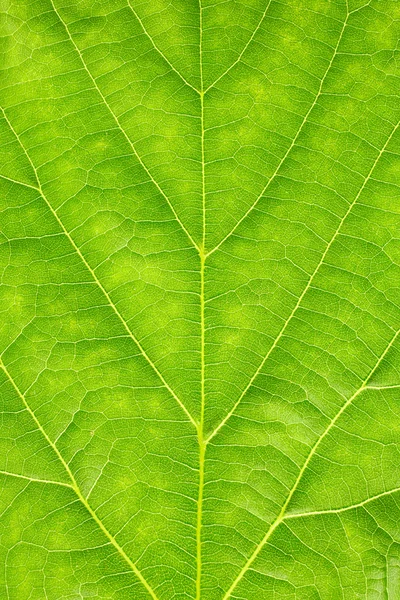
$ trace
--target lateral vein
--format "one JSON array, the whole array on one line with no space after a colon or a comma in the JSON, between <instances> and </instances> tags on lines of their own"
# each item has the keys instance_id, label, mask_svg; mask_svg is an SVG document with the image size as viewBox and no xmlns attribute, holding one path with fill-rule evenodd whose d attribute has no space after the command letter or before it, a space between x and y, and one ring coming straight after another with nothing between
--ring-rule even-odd
<instances>
[{"instance_id":1,"label":"lateral vein","mask_svg":"<svg viewBox=\"0 0 400 600\"><path fill-rule=\"evenodd\" d=\"M291 313L285 322L274 342L263 359L244 390L233 407L221 422L209 436L206 441L207 444L226 423L234 413L245 395L250 388L261 371L265 363L279 342L292 319L296 313L305 295L310 288L324 261L332 245L339 234L343 225L348 217L365 187L371 177L374 170L380 159L398 128L400 124L400 120L392 130L384 145L378 154L357 194L340 221L338 226L327 246L320 260L308 281Z\"/></svg>"},{"instance_id":2,"label":"lateral vein","mask_svg":"<svg viewBox=\"0 0 400 600\"><path fill-rule=\"evenodd\" d=\"M392 337L390 341L371 370L358 389L343 405L329 423L323 432L318 438L311 449L285 501L277 518L271 525L267 532L261 541L257 546L224 596L222 600L228 600L236 587L247 571L251 566L273 533L285 518L290 518L285 514L295 492L296 491L309 464L321 443L336 423L341 416L353 402L358 395L366 389L369 381L395 342L400 332L399 329Z\"/></svg>"},{"instance_id":3,"label":"lateral vein","mask_svg":"<svg viewBox=\"0 0 400 600\"><path fill-rule=\"evenodd\" d=\"M127 0L128 6L136 18L140 25L144 33L150 41L152 45L157 52L164 60L169 66L187 86L194 90L198 94L202 93L198 89L188 82L186 78L182 75L178 69L174 67L174 66L164 54L157 46L145 27L142 20L133 7L130 1L131 0Z\"/></svg>"},{"instance_id":4,"label":"lateral vein","mask_svg":"<svg viewBox=\"0 0 400 600\"><path fill-rule=\"evenodd\" d=\"M111 533L110 533L82 493L74 476L68 464L63 457L56 445L52 441L36 416L35 412L31 408L24 395L19 388L1 359L0 360L0 367L8 378L15 391L20 398L31 417L48 444L52 449L63 466L71 481L71 487L80 501L89 513L108 540L113 545L120 555L129 566L154 600L158 600L157 596L141 572L135 564L129 557Z\"/></svg>"},{"instance_id":5,"label":"lateral vein","mask_svg":"<svg viewBox=\"0 0 400 600\"><path fill-rule=\"evenodd\" d=\"M230 237L253 210L259 202L279 172L283 164L294 146L304 127L321 94L324 83L327 76L330 71L331 67L336 56L345 30L347 25L348 19L351 13L347 12L347 14L337 41L334 51L322 78L316 95L311 105L305 115L291 143L282 158L279 162L274 172L254 202L242 217L238 221L228 234L206 255L209 256L220 248L223 243Z\"/></svg>"},{"instance_id":6,"label":"lateral vein","mask_svg":"<svg viewBox=\"0 0 400 600\"><path fill-rule=\"evenodd\" d=\"M332 514L338 514L360 508L381 498L400 492L400 486L375 495L371 497L352 505L335 509L329 509L317 511L313 511L302 513L293 513L285 515L284 520L292 520L298 518L303 518L313 516L325 515Z\"/></svg>"},{"instance_id":7,"label":"lateral vein","mask_svg":"<svg viewBox=\"0 0 400 600\"><path fill-rule=\"evenodd\" d=\"M4 470L0 470L0 475L8 476L14 478L25 480L34 483L38 483L49 484L73 489L73 486L70 484L58 481L31 477L25 475L9 472Z\"/></svg>"},{"instance_id":8,"label":"lateral vein","mask_svg":"<svg viewBox=\"0 0 400 600\"><path fill-rule=\"evenodd\" d=\"M92 268L73 239L70 233L65 227L58 214L49 201L43 191L37 171L29 154L22 143L20 137L13 127L6 114L3 108L0 107L0 110L14 135L18 141L30 164L36 177L37 187L28 185L27 187L35 189L41 196L63 232L87 269L95 282L107 300L108 303L116 315L131 339L133 340L141 353L157 375L163 384L185 413L192 424L197 428L197 423L183 403L168 383L131 330L126 321L113 302L109 294L100 281Z\"/></svg>"},{"instance_id":9,"label":"lateral vein","mask_svg":"<svg viewBox=\"0 0 400 600\"><path fill-rule=\"evenodd\" d=\"M132 141L123 128L117 116L113 111L106 98L100 89L95 79L88 68L81 52L79 48L76 44L71 34L67 25L63 20L56 7L53 0L50 0L52 7L60 22L63 26L68 37L79 57L82 65L92 82L95 88L116 124L124 136L132 150L135 156L150 179L167 202L175 218L195 249L199 250L198 246L179 217L173 205L166 194L150 172L138 153Z\"/></svg>"},{"instance_id":10,"label":"lateral vein","mask_svg":"<svg viewBox=\"0 0 400 600\"><path fill-rule=\"evenodd\" d=\"M241 60L244 54L256 35L262 24L267 14L270 5L272 0L269 0L265 9L257 25L250 38L239 55L237 59L233 62L231 66L224 71L213 83L208 86L204 93L205 94L216 85L218 81L219 81L229 73Z\"/></svg>"}]
</instances>

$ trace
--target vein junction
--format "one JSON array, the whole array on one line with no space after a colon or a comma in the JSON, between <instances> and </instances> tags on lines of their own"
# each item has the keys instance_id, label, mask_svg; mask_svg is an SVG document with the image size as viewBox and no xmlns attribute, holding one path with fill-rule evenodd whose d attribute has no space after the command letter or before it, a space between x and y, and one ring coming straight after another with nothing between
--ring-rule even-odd
<instances>
[{"instance_id":1,"label":"vein junction","mask_svg":"<svg viewBox=\"0 0 400 600\"><path fill-rule=\"evenodd\" d=\"M203 33L202 19L203 9L199 0L200 20L200 58L201 90L194 88L174 66L154 43L129 0L128 4L138 20L145 34L153 44L155 49L184 83L198 93L201 113L201 156L203 234L201 243L196 243L176 211L173 205L140 156L85 62L82 53L53 3L53 7L81 61L82 65L101 99L129 144L132 152L168 205L180 227L198 254L200 279L200 338L201 404L199 421L192 415L161 373L131 329L102 283L45 195L36 170L28 153L23 146L20 138L12 127L5 112L3 114L33 168L38 184L34 186L17 182L37 190L68 240L106 299L127 333L135 342L141 353L170 394L175 400L197 432L199 451L199 480L197 504L196 537L196 600L200 600L202 591L202 538L206 448L237 410L242 400L252 386L270 356L281 340L312 284L332 245L341 232L344 223L354 207L398 127L397 123L376 157L357 194L340 220L336 229L289 316L233 408L217 426L209 436L205 438L206 379L205 342L206 329L205 310L206 260L231 237L242 222L248 217L279 172L282 165L296 143L313 109L322 93L323 85L335 57L350 15L348 11L330 61L322 78L314 99L296 133L273 174L256 200L231 231L212 250L206 250L205 122L204 113L204 96L223 77L230 71L234 64L205 90L203 83L203 61L202 57ZM224 600L229 598L279 525L285 520L321 514L343 512L397 491L395 488L347 508L297 514L288 512L290 503L313 457L317 452L320 445L345 411L362 392L379 387L370 385L372 376L396 340L399 332L397 331L361 386L344 404L312 447L278 515L225 594ZM48 480L35 480L39 482L61 485L71 488L112 545L136 575L152 597L156 599L156 594L136 565L105 526L82 493L72 472L54 443L46 433L4 364L0 365L40 431L59 459L68 475L71 483L67 484ZM244 53L263 22L269 6L269 2L255 31L235 64L240 61ZM4 475L25 478L21 475L3 471Z\"/></svg>"}]
</instances>

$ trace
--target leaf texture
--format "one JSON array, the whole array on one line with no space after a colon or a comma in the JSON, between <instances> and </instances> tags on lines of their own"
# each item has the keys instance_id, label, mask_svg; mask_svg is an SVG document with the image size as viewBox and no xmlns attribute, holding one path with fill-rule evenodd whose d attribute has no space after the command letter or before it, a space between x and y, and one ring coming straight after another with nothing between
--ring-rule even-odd
<instances>
[{"instance_id":1,"label":"leaf texture","mask_svg":"<svg viewBox=\"0 0 400 600\"><path fill-rule=\"evenodd\" d=\"M0 411L0 597L9 600L126 600L397 600L400 596L400 101L400 4L393 0L84 0L3 0L1 21L0 138Z\"/></svg>"}]
</instances>

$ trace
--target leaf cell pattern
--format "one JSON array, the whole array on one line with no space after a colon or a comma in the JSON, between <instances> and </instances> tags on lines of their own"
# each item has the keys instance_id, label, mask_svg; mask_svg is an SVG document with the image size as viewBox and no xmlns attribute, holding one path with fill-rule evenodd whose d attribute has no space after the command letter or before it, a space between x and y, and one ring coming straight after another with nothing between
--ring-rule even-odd
<instances>
[{"instance_id":1,"label":"leaf cell pattern","mask_svg":"<svg viewBox=\"0 0 400 600\"><path fill-rule=\"evenodd\" d=\"M9 600L145 599L162 600L397 600L400 596L400 208L399 197L400 151L400 4L394 0L84 0L4 0L1 15L0 146L0 319L0 597Z\"/></svg>"}]
</instances>

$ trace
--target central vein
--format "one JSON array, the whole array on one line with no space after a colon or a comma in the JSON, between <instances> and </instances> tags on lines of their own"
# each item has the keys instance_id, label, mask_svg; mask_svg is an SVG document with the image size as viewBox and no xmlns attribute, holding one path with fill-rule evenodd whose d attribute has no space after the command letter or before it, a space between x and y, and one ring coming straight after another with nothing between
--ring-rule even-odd
<instances>
[{"instance_id":1,"label":"central vein","mask_svg":"<svg viewBox=\"0 0 400 600\"><path fill-rule=\"evenodd\" d=\"M206 445L204 438L204 420L205 398L205 338L204 305L204 267L205 259L204 250L200 254L201 267L200 271L201 279L200 302L201 320L201 405L200 422L198 426L199 460L199 485L197 511L196 544L197 544L197 567L196 590L196 600L200 600L201 596L202 553L202 511L204 480L204 469Z\"/></svg>"},{"instance_id":2,"label":"central vein","mask_svg":"<svg viewBox=\"0 0 400 600\"><path fill-rule=\"evenodd\" d=\"M201 0L199 0L199 44L200 78L201 85L200 98L201 120L201 159L202 181L202 243L199 251L200 263L200 308L201 346L201 400L200 421L198 427L199 459L199 485L197 509L196 543L197 551L196 600L200 600L201 596L202 552L202 511L204 480L204 472L205 454L206 446L204 438L205 387L205 296L204 292L205 280L204 282L206 253L205 247L206 239L206 218L205 195L205 159L204 138L205 134L204 119L204 91L202 57L202 33L203 29Z\"/></svg>"}]
</instances>

